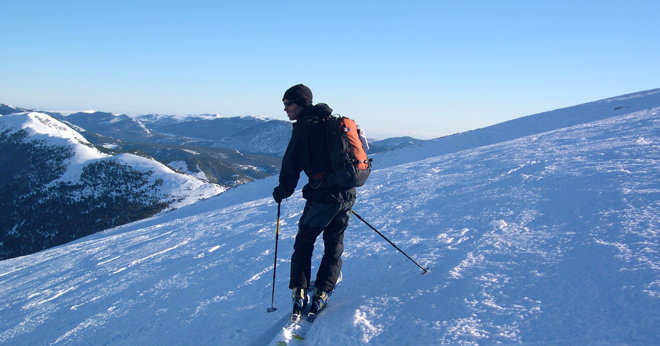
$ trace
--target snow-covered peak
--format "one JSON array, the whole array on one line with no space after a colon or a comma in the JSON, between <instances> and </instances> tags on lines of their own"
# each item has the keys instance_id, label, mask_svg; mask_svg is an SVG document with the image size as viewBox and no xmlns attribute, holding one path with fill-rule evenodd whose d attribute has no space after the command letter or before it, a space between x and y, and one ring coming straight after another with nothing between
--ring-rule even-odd
<instances>
[{"instance_id":1,"label":"snow-covered peak","mask_svg":"<svg viewBox=\"0 0 660 346\"><path fill-rule=\"evenodd\" d=\"M71 160L79 165L91 160L109 156L95 148L79 133L66 124L46 114L37 112L25 112L2 116L0 120L0 132L9 131L6 133L11 134L21 130L26 131L29 140L37 140L44 141L46 145L65 146L70 146L74 151L74 156Z\"/></svg>"},{"instance_id":2,"label":"snow-covered peak","mask_svg":"<svg viewBox=\"0 0 660 346\"><path fill-rule=\"evenodd\" d=\"M277 119L270 117L262 115L256 114L251 115L241 116L241 118L252 118L265 121L277 120Z\"/></svg>"},{"instance_id":3,"label":"snow-covered peak","mask_svg":"<svg viewBox=\"0 0 660 346\"><path fill-rule=\"evenodd\" d=\"M30 136L43 136L68 139L82 143L89 143L86 139L67 125L47 114L36 112L22 112L3 116L0 126L12 133L21 130L26 130Z\"/></svg>"},{"instance_id":4,"label":"snow-covered peak","mask_svg":"<svg viewBox=\"0 0 660 346\"><path fill-rule=\"evenodd\" d=\"M147 123L163 123L182 122L200 120L202 120L233 119L231 118L242 119L252 119L266 121L274 120L276 119L265 116L259 115L231 116L225 116L218 114L195 114L179 115L157 114L148 114L144 115L132 116L133 117Z\"/></svg>"},{"instance_id":5,"label":"snow-covered peak","mask_svg":"<svg viewBox=\"0 0 660 346\"><path fill-rule=\"evenodd\" d=\"M170 194L177 197L175 202L171 204L172 209L187 205L223 192L226 188L200 180L192 176L180 174L173 171L168 167L154 160L130 154L124 154L113 156L101 152L89 142L79 133L66 124L46 114L37 112L24 112L0 116L0 133L7 131L8 136L23 129L27 134L26 141L39 141L46 146L69 147L72 151L72 156L69 160L65 173L58 179L49 184L53 185L62 182L75 182L79 180L85 166L98 160L109 159L122 163L140 171L147 171L154 172L150 178L154 181L158 179L163 181L163 195Z\"/></svg>"},{"instance_id":6,"label":"snow-covered peak","mask_svg":"<svg viewBox=\"0 0 660 346\"><path fill-rule=\"evenodd\" d=\"M92 114L98 112L95 110L49 110L46 112L53 113L58 113L65 117L70 115L73 114L81 113ZM118 114L113 114L116 115Z\"/></svg>"}]
</instances>

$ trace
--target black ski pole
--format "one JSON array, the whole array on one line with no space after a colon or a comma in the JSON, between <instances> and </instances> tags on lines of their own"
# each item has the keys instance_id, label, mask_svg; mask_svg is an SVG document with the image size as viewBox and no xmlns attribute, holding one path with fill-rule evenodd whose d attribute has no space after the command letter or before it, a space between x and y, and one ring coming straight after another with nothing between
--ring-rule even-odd
<instances>
[{"instance_id":1,"label":"black ski pole","mask_svg":"<svg viewBox=\"0 0 660 346\"><path fill-rule=\"evenodd\" d=\"M398 247L391 241L375 228L366 221L359 215L355 212L356 211L351 210L354 215L368 226L384 239L388 242L396 249L404 255L421 269L423 270L423 271L422 275L427 274L425 273L429 272L429 267L425 268L424 268L420 265L408 255Z\"/></svg>"},{"instance_id":2,"label":"black ski pole","mask_svg":"<svg viewBox=\"0 0 660 346\"><path fill-rule=\"evenodd\" d=\"M273 277L272 290L271 307L267 309L267 313L273 312L277 310L278 309L274 307L274 299L276 275L276 266L277 262L278 244L279 235L280 215L280 209L281 203L278 203L277 208L277 221L276 232L275 251L274 256Z\"/></svg>"}]
</instances>

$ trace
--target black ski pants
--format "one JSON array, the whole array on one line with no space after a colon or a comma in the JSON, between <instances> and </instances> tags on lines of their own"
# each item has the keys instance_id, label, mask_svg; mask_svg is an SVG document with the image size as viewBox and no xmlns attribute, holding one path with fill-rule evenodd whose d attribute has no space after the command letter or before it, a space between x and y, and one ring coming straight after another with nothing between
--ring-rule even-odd
<instances>
[{"instance_id":1,"label":"black ski pants","mask_svg":"<svg viewBox=\"0 0 660 346\"><path fill-rule=\"evenodd\" d=\"M345 231L348 225L354 200L344 203L330 204L315 202L307 200L304 211L299 222L299 229L295 241L291 264L290 289L298 287L307 288L310 282L312 256L316 239L322 232L324 243L324 253L316 276L315 287L329 292L333 291L343 263L341 257L344 247L343 240Z\"/></svg>"}]
</instances>

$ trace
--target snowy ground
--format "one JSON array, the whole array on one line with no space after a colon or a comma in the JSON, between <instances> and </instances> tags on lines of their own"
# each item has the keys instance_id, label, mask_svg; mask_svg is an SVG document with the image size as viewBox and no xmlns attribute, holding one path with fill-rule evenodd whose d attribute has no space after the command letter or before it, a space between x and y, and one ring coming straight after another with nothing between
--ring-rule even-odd
<instances>
[{"instance_id":1,"label":"snowy ground","mask_svg":"<svg viewBox=\"0 0 660 346\"><path fill-rule=\"evenodd\" d=\"M421 264L432 268L427 275L354 217L347 231L343 281L308 335L308 344L331 345L376 344L380 345L461 343L660 344L660 108L646 108L639 111L474 149L434 155L432 149L421 147L423 160L401 163L400 155L382 156L368 184L360 190L355 210ZM0 262L0 344L131 344L264 345L272 341L289 315L288 266L297 224L304 204L299 191L283 203L275 302L278 312L265 313L270 306L276 207L269 195L277 179L270 178L238 187L208 200L33 255ZM318 264L321 244L315 253Z\"/></svg>"}]
</instances>

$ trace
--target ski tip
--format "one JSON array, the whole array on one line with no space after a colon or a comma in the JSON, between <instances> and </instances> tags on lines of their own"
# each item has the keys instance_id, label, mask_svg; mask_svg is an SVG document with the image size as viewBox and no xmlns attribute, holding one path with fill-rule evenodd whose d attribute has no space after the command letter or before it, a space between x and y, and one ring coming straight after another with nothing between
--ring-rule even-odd
<instances>
[{"instance_id":1,"label":"ski tip","mask_svg":"<svg viewBox=\"0 0 660 346\"><path fill-rule=\"evenodd\" d=\"M267 310L268 314L269 313L273 312L277 310L277 308L273 307L269 308Z\"/></svg>"},{"instance_id":2,"label":"ski tip","mask_svg":"<svg viewBox=\"0 0 660 346\"><path fill-rule=\"evenodd\" d=\"M430 270L428 269L431 267L426 267L428 268L423 269L423 271L421 275L427 274Z\"/></svg>"}]
</instances>

